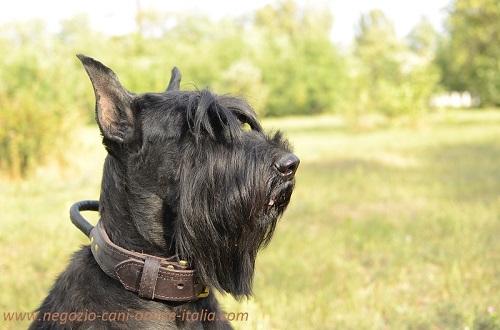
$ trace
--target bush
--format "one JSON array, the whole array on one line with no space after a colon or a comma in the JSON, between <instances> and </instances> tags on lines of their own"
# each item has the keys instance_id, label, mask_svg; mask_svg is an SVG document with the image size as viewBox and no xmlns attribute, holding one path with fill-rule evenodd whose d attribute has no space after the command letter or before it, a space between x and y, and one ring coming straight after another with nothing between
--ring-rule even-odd
<instances>
[{"instance_id":1,"label":"bush","mask_svg":"<svg viewBox=\"0 0 500 330\"><path fill-rule=\"evenodd\" d=\"M0 62L0 68L3 78L0 84L0 172L16 178L28 176L36 166L48 160L61 160L63 142L67 143L72 120L77 112L73 108L79 108L73 104L75 97L66 93L67 86L72 86L72 77L66 63L53 55L57 50L53 45L47 46L52 40L45 36L43 26L39 23L22 27L4 28L0 45L0 51L4 54Z\"/></svg>"},{"instance_id":2,"label":"bush","mask_svg":"<svg viewBox=\"0 0 500 330\"><path fill-rule=\"evenodd\" d=\"M60 145L62 141L66 140L68 133L66 119L58 110L37 103L35 99L23 97L7 97L3 92L0 96L0 106L2 110L0 114L0 164L0 170L12 177L24 177L31 173L35 166L42 163L51 158L59 156L58 150L61 150Z\"/></svg>"}]
</instances>

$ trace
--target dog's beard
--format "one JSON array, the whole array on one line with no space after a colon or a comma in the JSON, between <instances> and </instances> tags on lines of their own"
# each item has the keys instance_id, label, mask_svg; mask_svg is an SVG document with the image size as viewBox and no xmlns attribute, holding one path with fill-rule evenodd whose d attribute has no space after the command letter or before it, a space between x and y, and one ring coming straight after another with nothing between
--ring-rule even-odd
<instances>
[{"instance_id":1,"label":"dog's beard","mask_svg":"<svg viewBox=\"0 0 500 330\"><path fill-rule=\"evenodd\" d=\"M196 268L203 283L223 292L228 292L237 298L251 295L255 261L258 250L269 243L279 218L287 207L293 188L293 182L284 182L268 168L258 168L259 164L250 160L248 155L206 155L195 158L204 160L194 164L192 169L181 174L182 180L177 221L175 225L175 240L178 254Z\"/></svg>"}]
</instances>

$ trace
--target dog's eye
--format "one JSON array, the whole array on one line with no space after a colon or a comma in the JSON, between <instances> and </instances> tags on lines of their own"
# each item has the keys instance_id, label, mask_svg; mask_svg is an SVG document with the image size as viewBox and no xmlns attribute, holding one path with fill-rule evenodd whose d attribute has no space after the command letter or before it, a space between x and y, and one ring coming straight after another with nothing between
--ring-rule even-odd
<instances>
[{"instance_id":1,"label":"dog's eye","mask_svg":"<svg viewBox=\"0 0 500 330\"><path fill-rule=\"evenodd\" d=\"M252 127L247 123L242 123L241 127L243 131L249 132L252 131Z\"/></svg>"}]
</instances>

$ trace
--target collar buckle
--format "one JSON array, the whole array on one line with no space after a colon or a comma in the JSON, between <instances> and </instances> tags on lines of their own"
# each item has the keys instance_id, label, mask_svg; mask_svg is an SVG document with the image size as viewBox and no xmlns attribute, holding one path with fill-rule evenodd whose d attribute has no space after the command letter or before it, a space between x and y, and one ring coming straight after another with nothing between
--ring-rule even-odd
<instances>
[{"instance_id":1,"label":"collar buckle","mask_svg":"<svg viewBox=\"0 0 500 330\"><path fill-rule=\"evenodd\" d=\"M209 287L203 286L201 286L201 290L202 289L200 293L199 293L197 297L200 298L204 298L208 296L209 294Z\"/></svg>"}]
</instances>

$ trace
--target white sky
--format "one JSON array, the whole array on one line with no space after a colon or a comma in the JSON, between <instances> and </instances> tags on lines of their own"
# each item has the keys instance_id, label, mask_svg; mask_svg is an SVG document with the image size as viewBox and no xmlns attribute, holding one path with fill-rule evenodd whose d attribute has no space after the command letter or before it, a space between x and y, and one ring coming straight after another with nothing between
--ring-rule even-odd
<instances>
[{"instance_id":1,"label":"white sky","mask_svg":"<svg viewBox=\"0 0 500 330\"><path fill-rule=\"evenodd\" d=\"M279 0L244 0L240 1L232 0L83 0L76 1L66 0L14 0L2 5L0 11L0 24L14 20L24 20L35 17L40 17L46 19L52 29L57 29L58 22L62 19L70 18L79 13L85 13L89 15L91 23L94 28L114 34L126 33L132 31L135 27L135 17L138 1L143 9L157 8L163 11L168 11L173 13L186 11L197 12L217 18L225 16L234 16L251 12L269 3L275 3ZM373 9L381 9L394 24L397 32L400 37L406 36L419 21L422 16L427 16L438 30L442 29L443 20L446 16L445 7L449 5L452 0L424 0L414 1L392 0L297 0L301 3L328 3L333 12L334 18L334 24L332 32L333 42L348 43L353 39L355 27L361 14Z\"/></svg>"}]
</instances>

